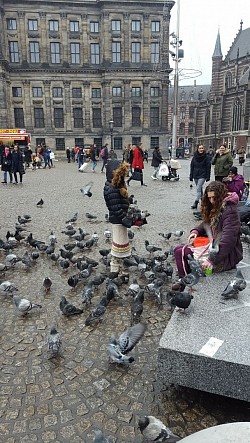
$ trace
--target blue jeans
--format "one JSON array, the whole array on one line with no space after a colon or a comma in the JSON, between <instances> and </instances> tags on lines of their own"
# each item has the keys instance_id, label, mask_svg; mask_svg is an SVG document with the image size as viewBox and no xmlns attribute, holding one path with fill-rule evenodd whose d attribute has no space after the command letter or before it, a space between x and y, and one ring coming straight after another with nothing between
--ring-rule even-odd
<instances>
[{"instance_id":1,"label":"blue jeans","mask_svg":"<svg viewBox=\"0 0 250 443\"><path fill-rule=\"evenodd\" d=\"M199 201L201 198L203 194L203 186L206 180L205 178L200 178L198 179L194 179L196 186L196 190L197 194L196 197L196 201Z\"/></svg>"},{"instance_id":2,"label":"blue jeans","mask_svg":"<svg viewBox=\"0 0 250 443\"><path fill-rule=\"evenodd\" d=\"M107 162L107 159L106 158L102 158L102 164L101 171L102 173Z\"/></svg>"},{"instance_id":3,"label":"blue jeans","mask_svg":"<svg viewBox=\"0 0 250 443\"><path fill-rule=\"evenodd\" d=\"M154 167L154 171L152 175L154 177L156 177L158 172L159 172L160 166L160 164L158 167Z\"/></svg>"},{"instance_id":4,"label":"blue jeans","mask_svg":"<svg viewBox=\"0 0 250 443\"><path fill-rule=\"evenodd\" d=\"M94 171L97 165L97 161L96 160L92 160L92 170Z\"/></svg>"},{"instance_id":5,"label":"blue jeans","mask_svg":"<svg viewBox=\"0 0 250 443\"><path fill-rule=\"evenodd\" d=\"M3 171L3 181L6 182L7 182L7 171ZM10 180L10 183L12 183L13 178L12 173L8 171L9 176Z\"/></svg>"}]
</instances>

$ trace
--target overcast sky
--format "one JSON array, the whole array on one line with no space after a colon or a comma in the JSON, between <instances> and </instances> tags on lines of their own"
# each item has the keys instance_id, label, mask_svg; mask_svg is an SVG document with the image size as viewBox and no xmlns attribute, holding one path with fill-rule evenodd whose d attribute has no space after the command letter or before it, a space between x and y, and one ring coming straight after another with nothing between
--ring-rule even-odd
<instances>
[{"instance_id":1,"label":"overcast sky","mask_svg":"<svg viewBox=\"0 0 250 443\"><path fill-rule=\"evenodd\" d=\"M184 58L179 65L180 68L196 69L202 71L202 75L196 78L197 84L211 84L211 78L212 55L214 50L218 29L220 30L221 44L222 52L224 58L227 53L240 27L240 21L243 20L243 29L250 28L250 0L180 0L180 26L179 39L183 40ZM177 0L172 10L170 26L170 32L176 32ZM180 85L189 84L193 84L193 79L181 80ZM174 67L172 61L170 66Z\"/></svg>"}]
</instances>

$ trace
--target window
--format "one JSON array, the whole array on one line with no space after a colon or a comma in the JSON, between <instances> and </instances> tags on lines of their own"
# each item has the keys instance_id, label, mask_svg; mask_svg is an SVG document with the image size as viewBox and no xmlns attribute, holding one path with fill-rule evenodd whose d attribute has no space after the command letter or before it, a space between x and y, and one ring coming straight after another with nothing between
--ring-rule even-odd
<instances>
[{"instance_id":1,"label":"window","mask_svg":"<svg viewBox=\"0 0 250 443\"><path fill-rule=\"evenodd\" d=\"M53 95L53 97L57 98L61 98L63 95L62 91L62 87L53 87L52 93Z\"/></svg>"},{"instance_id":2,"label":"window","mask_svg":"<svg viewBox=\"0 0 250 443\"><path fill-rule=\"evenodd\" d=\"M184 120L185 119L186 111L186 110L184 106L180 108L180 119Z\"/></svg>"},{"instance_id":3,"label":"window","mask_svg":"<svg viewBox=\"0 0 250 443\"><path fill-rule=\"evenodd\" d=\"M159 108L157 107L151 107L150 110L150 126L153 127L159 127Z\"/></svg>"},{"instance_id":4,"label":"window","mask_svg":"<svg viewBox=\"0 0 250 443\"><path fill-rule=\"evenodd\" d=\"M73 64L80 64L80 44L78 43L72 43L70 44L71 62Z\"/></svg>"},{"instance_id":5,"label":"window","mask_svg":"<svg viewBox=\"0 0 250 443\"><path fill-rule=\"evenodd\" d=\"M51 42L53 43L50 43L51 63L56 64L60 63L60 43L56 42Z\"/></svg>"},{"instance_id":6,"label":"window","mask_svg":"<svg viewBox=\"0 0 250 443\"><path fill-rule=\"evenodd\" d=\"M33 87L32 90L33 97L42 97L43 95L42 87Z\"/></svg>"},{"instance_id":7,"label":"window","mask_svg":"<svg viewBox=\"0 0 250 443\"><path fill-rule=\"evenodd\" d=\"M45 138L36 138L36 146L40 145L41 146L45 146L46 144Z\"/></svg>"},{"instance_id":8,"label":"window","mask_svg":"<svg viewBox=\"0 0 250 443\"><path fill-rule=\"evenodd\" d=\"M141 137L137 136L133 136L132 139L132 145L135 146L133 145L138 146L139 144L140 142L141 144Z\"/></svg>"},{"instance_id":9,"label":"window","mask_svg":"<svg viewBox=\"0 0 250 443\"><path fill-rule=\"evenodd\" d=\"M93 33L99 33L99 22L95 22L93 21L91 22L90 23L90 32Z\"/></svg>"},{"instance_id":10,"label":"window","mask_svg":"<svg viewBox=\"0 0 250 443\"><path fill-rule=\"evenodd\" d=\"M112 96L117 97L121 97L122 95L122 88L120 87L113 87L112 90Z\"/></svg>"},{"instance_id":11,"label":"window","mask_svg":"<svg viewBox=\"0 0 250 443\"><path fill-rule=\"evenodd\" d=\"M14 115L15 127L18 128L23 128L25 127L24 120L24 113L23 108L14 108Z\"/></svg>"},{"instance_id":12,"label":"window","mask_svg":"<svg viewBox=\"0 0 250 443\"><path fill-rule=\"evenodd\" d=\"M82 98L82 89L80 88L72 88L72 98Z\"/></svg>"},{"instance_id":13,"label":"window","mask_svg":"<svg viewBox=\"0 0 250 443\"><path fill-rule=\"evenodd\" d=\"M195 110L193 106L191 107L189 107L189 118L194 118L194 110Z\"/></svg>"},{"instance_id":14,"label":"window","mask_svg":"<svg viewBox=\"0 0 250 443\"><path fill-rule=\"evenodd\" d=\"M151 97L159 97L159 87L151 87L150 92Z\"/></svg>"},{"instance_id":15,"label":"window","mask_svg":"<svg viewBox=\"0 0 250 443\"><path fill-rule=\"evenodd\" d=\"M65 139L63 138L56 138L56 150L65 150Z\"/></svg>"},{"instance_id":16,"label":"window","mask_svg":"<svg viewBox=\"0 0 250 443\"><path fill-rule=\"evenodd\" d=\"M55 128L63 128L64 126L64 113L63 108L54 108L54 122Z\"/></svg>"},{"instance_id":17,"label":"window","mask_svg":"<svg viewBox=\"0 0 250 443\"><path fill-rule=\"evenodd\" d=\"M97 148L101 149L103 145L102 140L102 138L100 137L96 137L98 138L94 138L94 146L95 144Z\"/></svg>"},{"instance_id":18,"label":"window","mask_svg":"<svg viewBox=\"0 0 250 443\"><path fill-rule=\"evenodd\" d=\"M150 147L151 149L155 149L155 148L160 146L159 143L159 137L151 137L150 143Z\"/></svg>"},{"instance_id":19,"label":"window","mask_svg":"<svg viewBox=\"0 0 250 443\"><path fill-rule=\"evenodd\" d=\"M16 30L17 28L17 24L16 19L8 18L7 21L7 30Z\"/></svg>"},{"instance_id":20,"label":"window","mask_svg":"<svg viewBox=\"0 0 250 443\"><path fill-rule=\"evenodd\" d=\"M112 62L115 63L120 63L121 61L121 43L119 42L112 42Z\"/></svg>"},{"instance_id":21,"label":"window","mask_svg":"<svg viewBox=\"0 0 250 443\"><path fill-rule=\"evenodd\" d=\"M37 31L38 29L38 20L34 19L29 19L28 22L28 30L31 31Z\"/></svg>"},{"instance_id":22,"label":"window","mask_svg":"<svg viewBox=\"0 0 250 443\"><path fill-rule=\"evenodd\" d=\"M123 148L122 137L114 137L114 147L115 151L117 149L121 149Z\"/></svg>"},{"instance_id":23,"label":"window","mask_svg":"<svg viewBox=\"0 0 250 443\"><path fill-rule=\"evenodd\" d=\"M232 87L233 82L232 73L230 72L229 71L226 75L225 82L225 86L227 90L229 88Z\"/></svg>"},{"instance_id":24,"label":"window","mask_svg":"<svg viewBox=\"0 0 250 443\"><path fill-rule=\"evenodd\" d=\"M74 124L74 128L83 128L83 113L82 108L74 108L73 111Z\"/></svg>"},{"instance_id":25,"label":"window","mask_svg":"<svg viewBox=\"0 0 250 443\"><path fill-rule=\"evenodd\" d=\"M242 109L242 105L241 101L237 98L235 101L233 108L233 114L232 127L232 131L239 131L241 128Z\"/></svg>"},{"instance_id":26,"label":"window","mask_svg":"<svg viewBox=\"0 0 250 443\"><path fill-rule=\"evenodd\" d=\"M140 63L141 57L141 44L138 42L133 42L132 45L132 63Z\"/></svg>"},{"instance_id":27,"label":"window","mask_svg":"<svg viewBox=\"0 0 250 443\"><path fill-rule=\"evenodd\" d=\"M79 147L83 147L84 145L84 139L82 138L75 138L75 144L76 148L77 146Z\"/></svg>"},{"instance_id":28,"label":"window","mask_svg":"<svg viewBox=\"0 0 250 443\"><path fill-rule=\"evenodd\" d=\"M139 87L132 87L132 97L140 97L141 95L141 88Z\"/></svg>"},{"instance_id":29,"label":"window","mask_svg":"<svg viewBox=\"0 0 250 443\"><path fill-rule=\"evenodd\" d=\"M158 42L156 43L152 43L151 46L151 63L159 63L159 54L160 46Z\"/></svg>"},{"instance_id":30,"label":"window","mask_svg":"<svg viewBox=\"0 0 250 443\"><path fill-rule=\"evenodd\" d=\"M90 45L90 63L93 64L100 64L100 47L98 43L93 43L91 44Z\"/></svg>"},{"instance_id":31,"label":"window","mask_svg":"<svg viewBox=\"0 0 250 443\"><path fill-rule=\"evenodd\" d=\"M121 21L119 20L112 20L111 25L111 30L114 31L121 31Z\"/></svg>"},{"instance_id":32,"label":"window","mask_svg":"<svg viewBox=\"0 0 250 443\"><path fill-rule=\"evenodd\" d=\"M114 127L122 127L122 108L120 107L116 107L114 108L113 109L113 115Z\"/></svg>"},{"instance_id":33,"label":"window","mask_svg":"<svg viewBox=\"0 0 250 443\"><path fill-rule=\"evenodd\" d=\"M207 136L210 132L210 111L211 110L207 109L205 115L205 126L204 131Z\"/></svg>"},{"instance_id":34,"label":"window","mask_svg":"<svg viewBox=\"0 0 250 443\"><path fill-rule=\"evenodd\" d=\"M59 30L59 24L58 20L50 20L49 23L49 31L54 32L58 32Z\"/></svg>"},{"instance_id":35,"label":"window","mask_svg":"<svg viewBox=\"0 0 250 443\"><path fill-rule=\"evenodd\" d=\"M93 108L92 112L92 116L93 128L101 128L102 126L101 109L102 108Z\"/></svg>"},{"instance_id":36,"label":"window","mask_svg":"<svg viewBox=\"0 0 250 443\"><path fill-rule=\"evenodd\" d=\"M185 123L180 123L179 129L179 133L180 135L184 135L185 133Z\"/></svg>"},{"instance_id":37,"label":"window","mask_svg":"<svg viewBox=\"0 0 250 443\"><path fill-rule=\"evenodd\" d=\"M19 63L19 53L18 42L16 41L10 41L9 44L9 50L10 62L13 63Z\"/></svg>"},{"instance_id":38,"label":"window","mask_svg":"<svg viewBox=\"0 0 250 443\"><path fill-rule=\"evenodd\" d=\"M101 96L101 88L92 88L92 98L100 98Z\"/></svg>"},{"instance_id":39,"label":"window","mask_svg":"<svg viewBox=\"0 0 250 443\"><path fill-rule=\"evenodd\" d=\"M22 97L22 88L20 87L12 87L12 96L15 97Z\"/></svg>"},{"instance_id":40,"label":"window","mask_svg":"<svg viewBox=\"0 0 250 443\"><path fill-rule=\"evenodd\" d=\"M34 127L39 128L43 128L45 127L44 120L44 112L43 108L34 108Z\"/></svg>"},{"instance_id":41,"label":"window","mask_svg":"<svg viewBox=\"0 0 250 443\"><path fill-rule=\"evenodd\" d=\"M30 57L30 63L40 63L40 52L39 43L37 42L31 42L29 43Z\"/></svg>"},{"instance_id":42,"label":"window","mask_svg":"<svg viewBox=\"0 0 250 443\"><path fill-rule=\"evenodd\" d=\"M79 32L79 22L77 21L70 21L70 32Z\"/></svg>"},{"instance_id":43,"label":"window","mask_svg":"<svg viewBox=\"0 0 250 443\"><path fill-rule=\"evenodd\" d=\"M189 123L188 128L188 134L193 134L194 130L194 124L193 123Z\"/></svg>"},{"instance_id":44,"label":"window","mask_svg":"<svg viewBox=\"0 0 250 443\"><path fill-rule=\"evenodd\" d=\"M131 25L131 31L133 32L137 32L141 31L141 21L139 20L132 20Z\"/></svg>"},{"instance_id":45,"label":"window","mask_svg":"<svg viewBox=\"0 0 250 443\"><path fill-rule=\"evenodd\" d=\"M139 107L132 107L132 126L135 127L140 127L141 125L141 108Z\"/></svg>"},{"instance_id":46,"label":"window","mask_svg":"<svg viewBox=\"0 0 250 443\"><path fill-rule=\"evenodd\" d=\"M156 32L160 32L160 21L152 21L151 24L151 31L152 33Z\"/></svg>"}]
</instances>

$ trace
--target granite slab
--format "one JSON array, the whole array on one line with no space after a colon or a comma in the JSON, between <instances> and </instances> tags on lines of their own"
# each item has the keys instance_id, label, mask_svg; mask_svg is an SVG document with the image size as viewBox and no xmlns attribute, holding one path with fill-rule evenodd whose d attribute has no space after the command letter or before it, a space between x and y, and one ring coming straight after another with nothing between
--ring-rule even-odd
<instances>
[{"instance_id":1,"label":"granite slab","mask_svg":"<svg viewBox=\"0 0 250 443\"><path fill-rule=\"evenodd\" d=\"M250 422L239 422L235 423L224 424L216 426L200 431L185 438L180 441L183 443L236 443L245 442L245 443L250 441Z\"/></svg>"},{"instance_id":2,"label":"granite slab","mask_svg":"<svg viewBox=\"0 0 250 443\"><path fill-rule=\"evenodd\" d=\"M250 401L250 299L249 295L250 285L250 259L248 262L244 261L239 265L245 277L249 282L246 289L240 293L238 299L224 300L220 295L228 283L236 274L235 270L225 272L202 278L196 287L193 300L185 315L175 310L161 338L158 353L158 377L165 386L174 384L242 400Z\"/></svg>"}]
</instances>

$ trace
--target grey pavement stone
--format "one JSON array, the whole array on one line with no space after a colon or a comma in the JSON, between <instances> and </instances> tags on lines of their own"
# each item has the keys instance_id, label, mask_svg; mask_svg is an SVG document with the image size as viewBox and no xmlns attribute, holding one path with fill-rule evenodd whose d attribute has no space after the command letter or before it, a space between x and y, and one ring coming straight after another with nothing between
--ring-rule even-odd
<instances>
[{"instance_id":1,"label":"grey pavement stone","mask_svg":"<svg viewBox=\"0 0 250 443\"><path fill-rule=\"evenodd\" d=\"M138 347L134 349L135 363L128 368L118 367L108 362L106 348L110 335L123 331L130 324L130 301L122 298L122 304L113 303L107 311L102 324L92 328L85 327L84 323L89 309L77 318L66 318L62 316L59 307L60 296L64 295L77 306L81 306L80 295L84 284L79 284L75 291L71 291L67 283L68 277L77 271L72 265L68 272L62 272L43 252L36 263L30 271L17 266L0 278L13 281L18 287L20 295L42 305L42 310L31 312L25 319L17 315L10 297L1 295L0 325L1 329L0 364L4 383L0 383L0 406L2 413L0 425L0 434L4 443L19 443L27 441L62 443L89 443L93 441L93 429L101 428L107 436L111 435L113 442L122 443L138 443L142 441L137 424L139 415L150 414L156 415L183 437L211 425L238 420L247 422L248 412L243 403L210 395L186 389L174 388L163 390L156 379L157 353L160 338L170 318L165 302L161 311L150 297L146 297L143 318L148 324L147 332ZM49 170L26 171L23 185L13 186L8 185L0 188L1 203L0 238L5 240L7 230L13 231L18 215L31 214L32 220L27 226L27 232L32 232L34 237L47 243L52 229L57 237L56 249L71 241L62 233L66 221L76 212L80 213L75 226L84 228L92 235L96 230L99 236L98 246L88 253L91 257L99 259L98 249L105 246L104 229L111 227L105 221L106 208L102 193L105 178L104 174L79 173L75 164L56 162L56 168ZM195 224L190 208L195 196L195 190L189 188L189 160L183 160L179 183L151 180L152 167L146 164L144 175L148 187L141 187L138 182L131 182L129 192L137 198L139 207L150 212L147 225L139 229L133 228L136 236L132 242L139 254L146 254L144 243L145 238L167 250L176 241L163 242L158 233L182 229L187 233ZM46 342L49 331L53 323L58 327L63 341L61 356L56 359L49 359ZM81 195L80 188L90 180L94 182L92 198L88 200ZM46 295L41 284L46 275L54 281L50 292ZM14 252L19 255L32 250L22 242ZM85 212L90 212L97 216L98 223L88 223ZM105 288L101 287L95 294L93 300L94 305ZM36 203L42 197L45 203L42 209L36 208ZM100 264L94 273L105 272L105 266ZM5 253L0 250L0 262L4 261ZM85 250L78 255L86 255Z\"/></svg>"}]
</instances>

